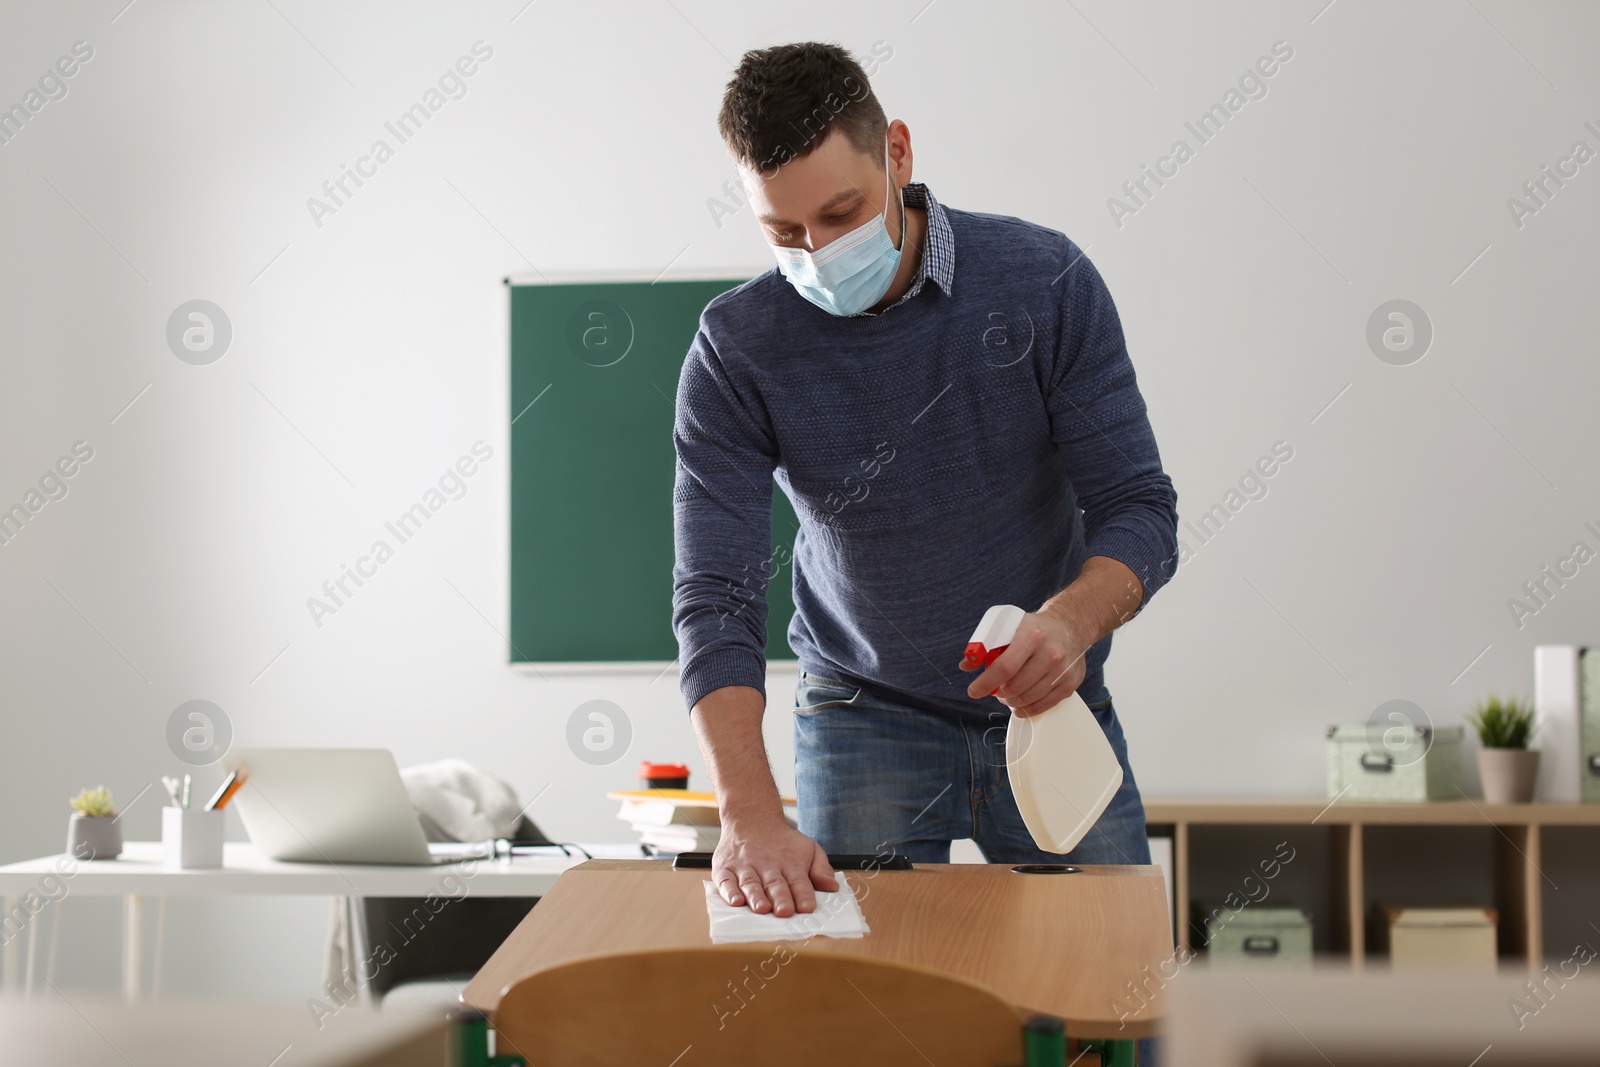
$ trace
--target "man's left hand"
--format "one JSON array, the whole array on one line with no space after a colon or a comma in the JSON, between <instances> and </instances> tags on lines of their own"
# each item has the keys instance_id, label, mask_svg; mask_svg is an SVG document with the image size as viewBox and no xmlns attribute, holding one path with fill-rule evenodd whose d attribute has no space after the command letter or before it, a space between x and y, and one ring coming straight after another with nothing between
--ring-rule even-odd
<instances>
[{"instance_id":1,"label":"man's left hand","mask_svg":"<svg viewBox=\"0 0 1600 1067\"><path fill-rule=\"evenodd\" d=\"M1085 652L1089 644L1077 637L1068 623L1050 612L1025 613L1007 649L969 685L967 692L975 700L994 694L1017 715L1027 717L1049 710L1077 690L1086 673ZM978 670L963 661L960 666L963 671Z\"/></svg>"}]
</instances>

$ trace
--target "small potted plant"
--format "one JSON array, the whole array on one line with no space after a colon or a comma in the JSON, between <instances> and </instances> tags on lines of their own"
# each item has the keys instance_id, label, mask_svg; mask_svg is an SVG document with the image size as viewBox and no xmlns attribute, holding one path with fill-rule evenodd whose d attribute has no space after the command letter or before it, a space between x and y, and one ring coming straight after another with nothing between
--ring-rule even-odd
<instances>
[{"instance_id":1,"label":"small potted plant","mask_svg":"<svg viewBox=\"0 0 1600 1067\"><path fill-rule=\"evenodd\" d=\"M1492 694L1467 719L1477 731L1481 746L1477 756L1485 799L1491 803L1517 803L1532 801L1540 753L1527 748L1535 729L1533 707L1513 697L1503 700Z\"/></svg>"},{"instance_id":2,"label":"small potted plant","mask_svg":"<svg viewBox=\"0 0 1600 1067\"><path fill-rule=\"evenodd\" d=\"M68 802L75 811L69 820L68 852L80 859L111 859L120 855L123 848L122 830L113 807L111 792L100 785L93 789L84 789Z\"/></svg>"}]
</instances>

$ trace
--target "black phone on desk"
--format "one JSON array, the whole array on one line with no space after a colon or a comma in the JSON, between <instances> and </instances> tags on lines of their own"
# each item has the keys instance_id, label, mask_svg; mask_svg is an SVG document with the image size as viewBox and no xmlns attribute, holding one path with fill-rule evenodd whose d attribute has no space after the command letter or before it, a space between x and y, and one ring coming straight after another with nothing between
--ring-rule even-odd
<instances>
[{"instance_id":1,"label":"black phone on desk","mask_svg":"<svg viewBox=\"0 0 1600 1067\"><path fill-rule=\"evenodd\" d=\"M841 854L829 854L828 859L831 867L836 870L854 871L895 870L912 870L913 866L909 858L902 854ZM673 862L673 869L710 869L713 864L713 852L683 852L675 855Z\"/></svg>"}]
</instances>

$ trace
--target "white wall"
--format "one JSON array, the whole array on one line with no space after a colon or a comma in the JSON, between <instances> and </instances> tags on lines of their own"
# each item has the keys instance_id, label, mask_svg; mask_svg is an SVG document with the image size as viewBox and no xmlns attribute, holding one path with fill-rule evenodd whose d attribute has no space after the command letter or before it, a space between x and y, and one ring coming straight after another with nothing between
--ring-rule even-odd
<instances>
[{"instance_id":1,"label":"white wall","mask_svg":"<svg viewBox=\"0 0 1600 1067\"><path fill-rule=\"evenodd\" d=\"M184 700L216 701L243 743L389 746L403 764L460 755L512 780L549 832L569 838L621 838L602 791L628 784L639 757L698 760L672 677L530 677L505 667L507 371L502 275L756 272L771 262L747 215L716 225L706 203L732 174L714 130L721 87L743 49L810 37L893 50L873 81L888 111L912 127L918 174L949 205L1018 215L1062 229L1090 251L1114 292L1184 519L1195 521L1280 439L1295 456L1120 637L1108 670L1145 792L1319 793L1324 724L1362 721L1387 699L1408 698L1449 724L1490 687L1530 694L1534 643L1595 640L1600 564L1589 566L1519 630L1505 602L1598 523L1594 281L1600 164L1588 165L1519 229L1505 201L1579 139L1600 150L1600 83L1591 58L1600 12L1582 3L1243 3L1208 5L893 3L481 4L109 3L7 6L0 43L0 104L13 101L80 39L95 54L1 152L0 504L11 505L80 438L95 456L0 554L3 861L60 848L70 792L103 781L126 801L177 765L164 739L168 716ZM309 993L316 981L324 902L175 904L168 985ZM480 438L495 458L334 617L314 627L305 600ZM494 56L338 213L314 223L305 203L479 39ZM1106 201L1177 138L1280 39L1294 58L1137 213L1115 225ZM115 910L105 902L71 901L62 981L99 986L115 981ZM563 730L573 707L600 696L626 708L636 739L619 763L594 769L569 754ZM1410 367L1381 363L1364 341L1368 315L1394 297L1421 304L1437 331L1428 355ZM223 307L235 333L224 359L196 367L174 358L163 335L174 308L199 297ZM158 784L126 816L130 837L156 836ZM780 778L792 783L785 715L770 730ZM217 962L229 938L257 964L243 974Z\"/></svg>"}]
</instances>

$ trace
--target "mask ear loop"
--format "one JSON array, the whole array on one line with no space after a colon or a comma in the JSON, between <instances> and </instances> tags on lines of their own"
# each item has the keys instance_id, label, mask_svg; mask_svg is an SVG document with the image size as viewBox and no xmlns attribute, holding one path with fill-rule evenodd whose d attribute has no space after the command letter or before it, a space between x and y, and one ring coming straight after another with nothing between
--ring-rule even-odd
<instances>
[{"instance_id":1,"label":"mask ear loop","mask_svg":"<svg viewBox=\"0 0 1600 1067\"><path fill-rule=\"evenodd\" d=\"M889 166L889 142L886 130L885 143L885 162L886 184L885 217L890 193L894 191L892 175ZM906 237L906 212L903 197L903 190L898 198L900 209L901 232L899 245L895 248L897 252L903 251Z\"/></svg>"}]
</instances>

